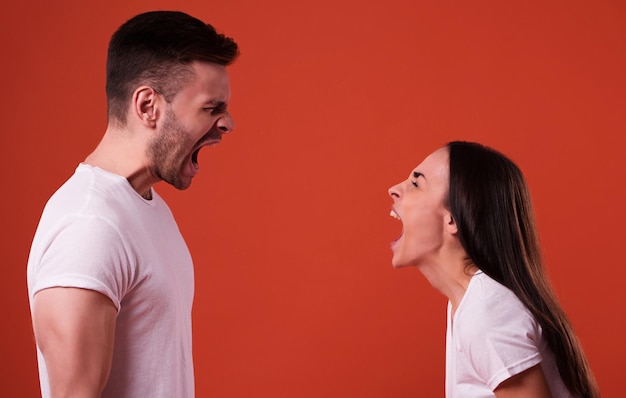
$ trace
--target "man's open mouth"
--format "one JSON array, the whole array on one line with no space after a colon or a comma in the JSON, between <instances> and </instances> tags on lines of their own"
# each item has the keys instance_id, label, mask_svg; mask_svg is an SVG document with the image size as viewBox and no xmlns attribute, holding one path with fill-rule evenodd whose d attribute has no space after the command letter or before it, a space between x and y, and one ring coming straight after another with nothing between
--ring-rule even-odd
<instances>
[{"instance_id":1,"label":"man's open mouth","mask_svg":"<svg viewBox=\"0 0 626 398\"><path fill-rule=\"evenodd\" d=\"M192 152L191 159L192 162L195 167L198 167L198 157L200 150L206 146L213 146L221 142L221 137L210 137L206 139L204 139L202 144L201 144Z\"/></svg>"}]
</instances>

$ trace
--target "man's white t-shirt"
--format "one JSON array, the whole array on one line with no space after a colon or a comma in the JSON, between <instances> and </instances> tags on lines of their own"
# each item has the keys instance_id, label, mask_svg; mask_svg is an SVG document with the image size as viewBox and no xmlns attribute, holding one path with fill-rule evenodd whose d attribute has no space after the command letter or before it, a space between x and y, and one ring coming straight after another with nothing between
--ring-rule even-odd
<instances>
[{"instance_id":1,"label":"man's white t-shirt","mask_svg":"<svg viewBox=\"0 0 626 398\"><path fill-rule=\"evenodd\" d=\"M451 304L448 302L448 314L446 344L446 398L480 398L495 397L493 391L505 380L540 363L554 398L565 398L571 396L561 379L553 355L542 336L542 331L540 326L531 314L513 292L480 271L473 276L453 318L451 312Z\"/></svg>"},{"instance_id":2,"label":"man's white t-shirt","mask_svg":"<svg viewBox=\"0 0 626 398\"><path fill-rule=\"evenodd\" d=\"M191 328L191 311L194 292L193 267L191 256L168 206L156 192L152 191L153 200L146 200L137 193L125 178L85 164L80 164L73 175L49 200L44 210L32 244L27 273L31 311L35 294L44 289L55 287L72 287L94 290L108 297L118 309L112 368L102 397L192 398L194 393ZM44 359L38 347L38 359L42 397L49 397L48 375Z\"/></svg>"}]
</instances>

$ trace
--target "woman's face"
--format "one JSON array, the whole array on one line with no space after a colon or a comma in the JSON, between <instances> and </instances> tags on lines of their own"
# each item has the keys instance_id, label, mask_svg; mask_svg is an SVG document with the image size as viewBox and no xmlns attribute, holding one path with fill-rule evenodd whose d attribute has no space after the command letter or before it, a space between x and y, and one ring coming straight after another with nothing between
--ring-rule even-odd
<instances>
[{"instance_id":1,"label":"woman's face","mask_svg":"<svg viewBox=\"0 0 626 398\"><path fill-rule=\"evenodd\" d=\"M444 204L448 193L449 177L448 149L444 147L432 153L419 165L411 172L407 180L401 182L389 189L389 193L393 200L391 216L400 220L403 226L403 231L400 237L391 244L393 254L392 263L394 267L399 267L412 265L417 266L426 262L441 249L443 243L446 224L450 216Z\"/></svg>"}]
</instances>

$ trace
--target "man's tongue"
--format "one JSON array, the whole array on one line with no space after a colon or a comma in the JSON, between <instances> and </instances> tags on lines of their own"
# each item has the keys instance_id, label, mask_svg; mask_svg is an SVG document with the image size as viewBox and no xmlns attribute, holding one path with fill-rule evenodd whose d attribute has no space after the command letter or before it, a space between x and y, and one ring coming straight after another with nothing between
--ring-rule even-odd
<instances>
[{"instance_id":1,"label":"man's tongue","mask_svg":"<svg viewBox=\"0 0 626 398\"><path fill-rule=\"evenodd\" d=\"M197 168L198 168L198 156L200 149L201 148L197 148L192 154L191 157L191 161L193 165Z\"/></svg>"},{"instance_id":2,"label":"man's tongue","mask_svg":"<svg viewBox=\"0 0 626 398\"><path fill-rule=\"evenodd\" d=\"M192 177L196 175L199 171L198 158L198 153L199 149L195 151L194 151L190 157L188 159L184 166L183 172L182 172L184 176Z\"/></svg>"}]
</instances>

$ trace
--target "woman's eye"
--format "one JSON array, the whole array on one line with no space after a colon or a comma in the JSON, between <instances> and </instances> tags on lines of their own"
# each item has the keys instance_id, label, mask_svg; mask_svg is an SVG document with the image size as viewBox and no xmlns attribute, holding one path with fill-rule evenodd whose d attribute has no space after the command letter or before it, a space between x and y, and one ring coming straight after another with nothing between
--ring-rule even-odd
<instances>
[{"instance_id":1,"label":"woman's eye","mask_svg":"<svg viewBox=\"0 0 626 398\"><path fill-rule=\"evenodd\" d=\"M414 187L418 187L418 185L416 181L411 181L411 183Z\"/></svg>"}]
</instances>

